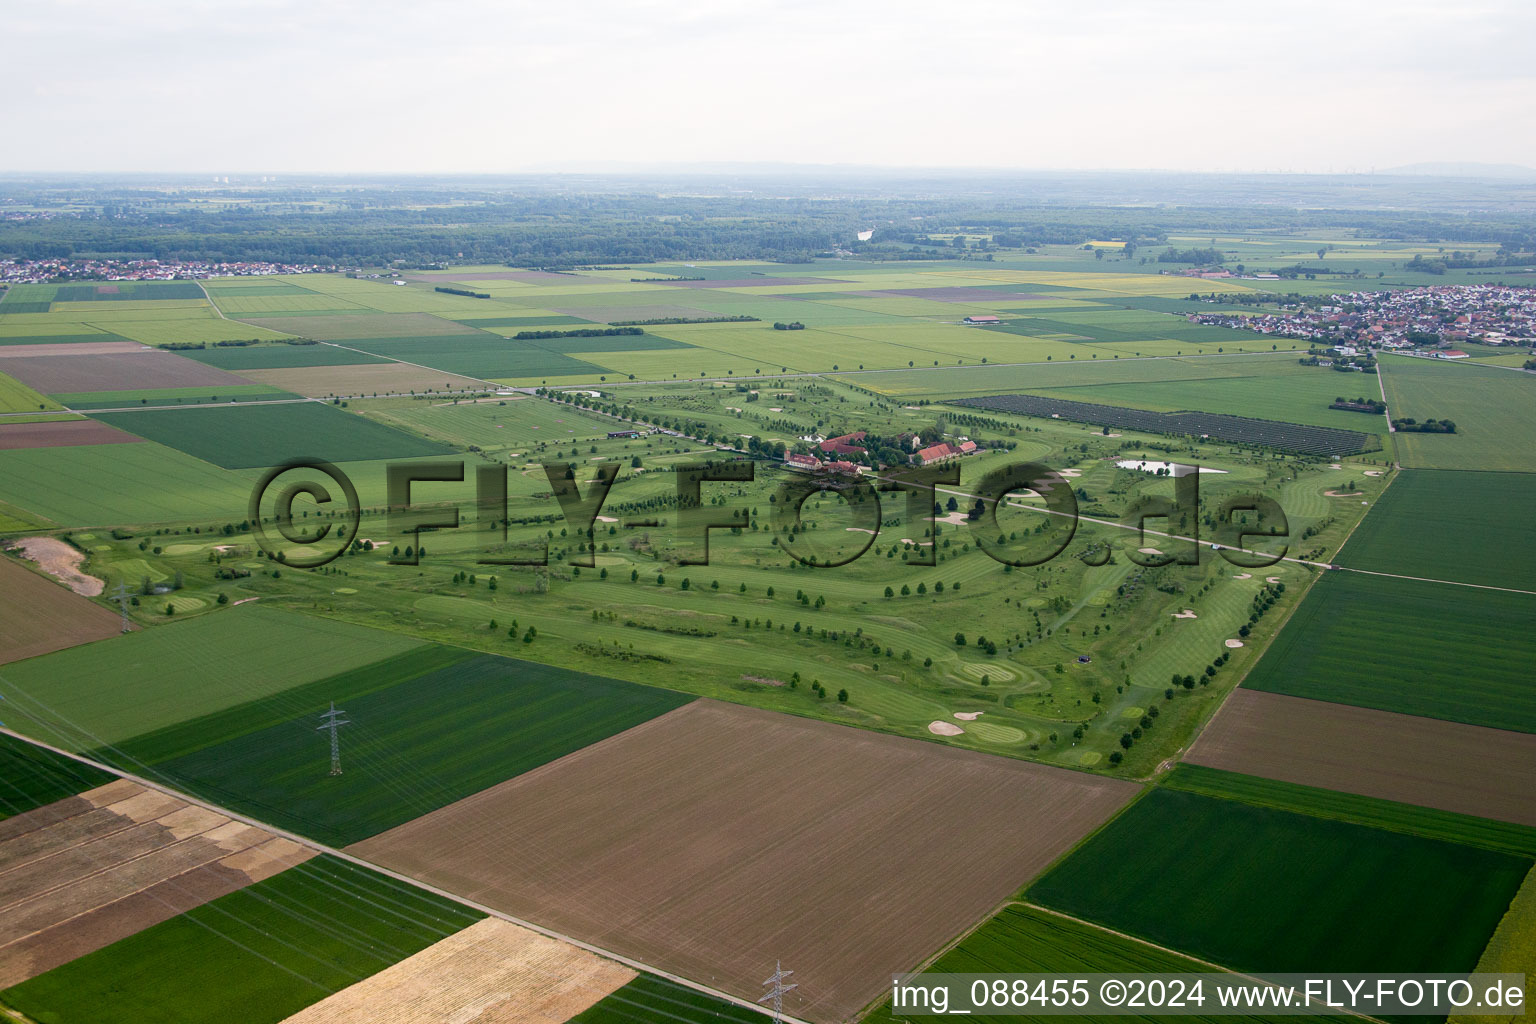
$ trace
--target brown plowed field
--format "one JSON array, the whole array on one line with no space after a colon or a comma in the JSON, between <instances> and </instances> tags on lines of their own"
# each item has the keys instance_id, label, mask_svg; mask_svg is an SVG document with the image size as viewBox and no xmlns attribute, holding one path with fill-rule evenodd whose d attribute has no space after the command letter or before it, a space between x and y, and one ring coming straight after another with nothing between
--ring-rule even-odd
<instances>
[{"instance_id":1,"label":"brown plowed field","mask_svg":"<svg viewBox=\"0 0 1536 1024\"><path fill-rule=\"evenodd\" d=\"M49 422L7 424L0 420L0 450L127 443L142 443L143 439L95 420L84 419Z\"/></svg>"},{"instance_id":2,"label":"brown plowed field","mask_svg":"<svg viewBox=\"0 0 1536 1024\"><path fill-rule=\"evenodd\" d=\"M1231 695L1185 759L1192 763L1305 785L1536 826L1536 735L1481 727L1239 688Z\"/></svg>"},{"instance_id":3,"label":"brown plowed field","mask_svg":"<svg viewBox=\"0 0 1536 1024\"><path fill-rule=\"evenodd\" d=\"M318 366L244 371L241 375L255 381L308 397L419 392L426 390L493 390L480 381L424 367L400 363L371 363L354 365Z\"/></svg>"},{"instance_id":4,"label":"brown plowed field","mask_svg":"<svg viewBox=\"0 0 1536 1024\"><path fill-rule=\"evenodd\" d=\"M151 351L150 347L137 342L127 341L101 341L103 342L47 343L27 345L5 345L0 342L0 359L29 358L49 356L86 356L116 353L131 353Z\"/></svg>"},{"instance_id":5,"label":"brown plowed field","mask_svg":"<svg viewBox=\"0 0 1536 1024\"><path fill-rule=\"evenodd\" d=\"M448 937L418 953L291 1016L284 1024L375 1024L383 1007L391 1024L439 1024L446 1021L473 1021L477 1024L562 1024L637 976L635 971L569 944L495 918L488 918Z\"/></svg>"},{"instance_id":6,"label":"brown plowed field","mask_svg":"<svg viewBox=\"0 0 1536 1024\"><path fill-rule=\"evenodd\" d=\"M8 987L310 858L311 852L289 841L170 796L122 780L0 822L0 988Z\"/></svg>"},{"instance_id":7,"label":"brown plowed field","mask_svg":"<svg viewBox=\"0 0 1536 1024\"><path fill-rule=\"evenodd\" d=\"M116 635L120 632L120 616L15 563L12 555L0 555L0 665Z\"/></svg>"},{"instance_id":8,"label":"brown plowed field","mask_svg":"<svg viewBox=\"0 0 1536 1024\"><path fill-rule=\"evenodd\" d=\"M910 969L990 911L1133 797L1139 787L1128 783L702 699L353 847L357 854L557 931L754 1000L778 958L801 985L786 1002L788 1012L818 1021L843 1021L884 992L893 971Z\"/></svg>"},{"instance_id":9,"label":"brown plowed field","mask_svg":"<svg viewBox=\"0 0 1536 1024\"><path fill-rule=\"evenodd\" d=\"M160 350L114 352L85 357L75 355L33 356L7 359L5 372L43 394L199 387L228 387L250 384L247 380L230 372Z\"/></svg>"}]
</instances>

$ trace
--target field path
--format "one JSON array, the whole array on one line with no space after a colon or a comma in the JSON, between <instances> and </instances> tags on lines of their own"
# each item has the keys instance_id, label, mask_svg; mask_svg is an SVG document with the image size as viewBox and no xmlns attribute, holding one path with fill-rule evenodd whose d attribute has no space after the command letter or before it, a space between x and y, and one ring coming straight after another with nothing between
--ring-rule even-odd
<instances>
[{"instance_id":1,"label":"field path","mask_svg":"<svg viewBox=\"0 0 1536 1024\"><path fill-rule=\"evenodd\" d=\"M636 970L652 974L715 998L772 1017L772 1011L756 1004L691 980L659 970L648 965L515 917L373 863L357 856L273 826L182 792L157 782L58 748L0 726L1 734L139 785L151 790L257 828L313 851L343 860L490 916L503 920L544 936L558 940ZM810 1024L785 1013L781 1018L793 1024Z\"/></svg>"}]
</instances>

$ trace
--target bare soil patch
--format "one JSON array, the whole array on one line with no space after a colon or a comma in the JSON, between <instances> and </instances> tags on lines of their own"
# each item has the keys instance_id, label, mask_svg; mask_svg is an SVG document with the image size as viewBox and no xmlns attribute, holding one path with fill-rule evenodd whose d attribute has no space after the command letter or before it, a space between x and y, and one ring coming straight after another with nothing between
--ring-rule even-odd
<instances>
[{"instance_id":1,"label":"bare soil patch","mask_svg":"<svg viewBox=\"0 0 1536 1024\"><path fill-rule=\"evenodd\" d=\"M16 541L13 546L45 571L66 585L77 594L88 597L100 595L104 588L104 581L81 572L81 567L86 557L84 553L62 540L51 537L27 537Z\"/></svg>"},{"instance_id":2,"label":"bare soil patch","mask_svg":"<svg viewBox=\"0 0 1536 1024\"><path fill-rule=\"evenodd\" d=\"M1239 688L1231 695L1187 756L1189 762L1291 782L1536 826L1536 735L1462 724Z\"/></svg>"},{"instance_id":3,"label":"bare soil patch","mask_svg":"<svg viewBox=\"0 0 1536 1024\"><path fill-rule=\"evenodd\" d=\"M786 1002L786 1011L817 1021L843 1021L886 990L892 971L912 967L987 913L1138 792L1128 783L707 700L700 700L350 848L357 854L545 926L755 1000L776 957L795 970L801 986Z\"/></svg>"},{"instance_id":4,"label":"bare soil patch","mask_svg":"<svg viewBox=\"0 0 1536 1024\"><path fill-rule=\"evenodd\" d=\"M86 358L75 354L13 358L6 361L6 373L44 394L200 387L227 387L249 385L249 381L235 374L161 350L150 349L133 352L109 352Z\"/></svg>"},{"instance_id":5,"label":"bare soil patch","mask_svg":"<svg viewBox=\"0 0 1536 1024\"><path fill-rule=\"evenodd\" d=\"M488 918L448 937L422 951L289 1017L284 1024L375 1024L383 1007L392 1024L435 1024L472 1021L476 1024L562 1024L636 977L636 972L571 945L496 918Z\"/></svg>"},{"instance_id":6,"label":"bare soil patch","mask_svg":"<svg viewBox=\"0 0 1536 1024\"><path fill-rule=\"evenodd\" d=\"M49 422L10 424L0 423L0 450L8 450L105 444L142 443L143 439L96 420L81 419Z\"/></svg>"},{"instance_id":7,"label":"bare soil patch","mask_svg":"<svg viewBox=\"0 0 1536 1024\"><path fill-rule=\"evenodd\" d=\"M244 371L242 375L254 381L307 397L324 397L332 395L361 395L420 392L427 390L488 390L489 386L478 380L424 367L400 363L369 363L356 365L316 366Z\"/></svg>"},{"instance_id":8,"label":"bare soil patch","mask_svg":"<svg viewBox=\"0 0 1536 1024\"><path fill-rule=\"evenodd\" d=\"M118 615L14 563L10 556L0 556L0 665L44 654L118 634L120 627Z\"/></svg>"},{"instance_id":9,"label":"bare soil patch","mask_svg":"<svg viewBox=\"0 0 1536 1024\"><path fill-rule=\"evenodd\" d=\"M311 852L289 841L170 796L122 780L6 820L0 830L0 987L11 986L309 858Z\"/></svg>"},{"instance_id":10,"label":"bare soil patch","mask_svg":"<svg viewBox=\"0 0 1536 1024\"><path fill-rule=\"evenodd\" d=\"M14 346L0 345L0 359L28 358L54 356L80 356L148 352L151 348L138 342L124 341L102 341L104 342L48 343Z\"/></svg>"}]
</instances>

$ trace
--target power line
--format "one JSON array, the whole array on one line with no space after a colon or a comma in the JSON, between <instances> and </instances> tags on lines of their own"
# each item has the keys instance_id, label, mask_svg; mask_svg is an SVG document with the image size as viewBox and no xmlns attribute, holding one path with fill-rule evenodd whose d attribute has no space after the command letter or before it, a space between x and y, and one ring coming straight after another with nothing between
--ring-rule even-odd
<instances>
[{"instance_id":1,"label":"power line","mask_svg":"<svg viewBox=\"0 0 1536 1024\"><path fill-rule=\"evenodd\" d=\"M337 776L342 775L339 746L339 728L351 723L348 720L338 717L346 713L335 708L334 701L330 704L330 710L321 716L323 724L317 727L317 731L328 731L330 735L331 763L330 775Z\"/></svg>"},{"instance_id":2,"label":"power line","mask_svg":"<svg viewBox=\"0 0 1536 1024\"><path fill-rule=\"evenodd\" d=\"M131 631L131 626L128 609L129 593L125 581L121 581L110 596L112 600L116 601L119 605L121 616L121 632L125 634Z\"/></svg>"},{"instance_id":3,"label":"power line","mask_svg":"<svg viewBox=\"0 0 1536 1024\"><path fill-rule=\"evenodd\" d=\"M782 1021L782 1008L783 996L792 990L798 987L798 983L786 985L782 982L795 972L783 971L781 961L776 961L776 970L773 976L766 980L763 984L772 988L758 1000L759 1004L772 1000L773 1012L773 1021L778 1024Z\"/></svg>"}]
</instances>

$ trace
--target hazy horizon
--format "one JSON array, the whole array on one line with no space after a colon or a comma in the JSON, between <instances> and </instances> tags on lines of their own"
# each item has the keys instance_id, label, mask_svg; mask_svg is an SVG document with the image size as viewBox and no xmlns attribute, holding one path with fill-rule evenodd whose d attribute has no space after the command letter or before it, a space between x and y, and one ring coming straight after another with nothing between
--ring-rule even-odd
<instances>
[{"instance_id":1,"label":"hazy horizon","mask_svg":"<svg viewBox=\"0 0 1536 1024\"><path fill-rule=\"evenodd\" d=\"M8 61L0 71L14 142L0 166L14 173L420 174L602 173L610 165L762 164L1053 173L1084 171L1343 174L1443 162L1536 167L1536 92L1524 50L1536 31L1536 9L1507 0L1473 5L1299 2L1266 9L1213 8L1187 0L1151 5L1114 2L1090 8L980 0L951 3L781 0L752 4L604 0L565 9L508 7L479 0L451 10L400 3L237 2L211 9L181 0L155 4L79 1L12 10L7 19Z\"/></svg>"}]
</instances>

